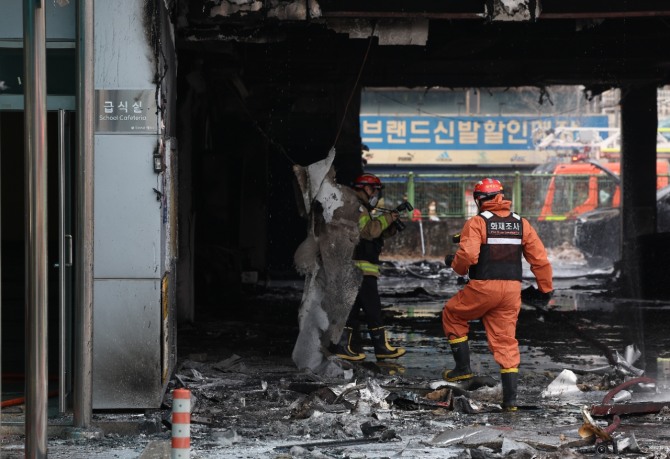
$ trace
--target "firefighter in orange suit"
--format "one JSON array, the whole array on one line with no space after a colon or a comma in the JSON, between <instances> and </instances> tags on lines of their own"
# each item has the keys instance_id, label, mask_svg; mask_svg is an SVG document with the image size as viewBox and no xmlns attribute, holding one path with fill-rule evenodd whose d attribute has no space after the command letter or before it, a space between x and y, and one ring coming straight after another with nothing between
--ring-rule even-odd
<instances>
[{"instance_id":1,"label":"firefighter in orange suit","mask_svg":"<svg viewBox=\"0 0 670 459\"><path fill-rule=\"evenodd\" d=\"M489 348L500 367L503 392L503 410L516 411L517 380L520 356L516 332L516 326L521 304L522 256L527 260L536 279L541 303L547 305L553 293L552 268L548 260L545 248L537 233L527 220L510 211L511 201L504 199L503 186L498 180L487 178L475 184L473 196L480 213L466 222L460 234L459 248L455 254L445 256L445 263L461 276L468 274L470 279L465 287L445 303L442 315L443 330L449 342L455 362L455 368L443 371L443 379L451 382L472 378L468 343L469 321L481 319L486 331Z\"/></svg>"},{"instance_id":2,"label":"firefighter in orange suit","mask_svg":"<svg viewBox=\"0 0 670 459\"><path fill-rule=\"evenodd\" d=\"M358 316L361 309L363 311L377 360L397 358L405 354L405 349L392 347L387 340L386 331L382 322L381 303L378 291L377 281L380 274L379 265L379 259L384 243L384 239L394 235L397 231L393 222L399 218L399 213L395 211L372 215L372 211L378 204L383 186L379 178L372 174L363 174L354 181L353 187L360 203L360 211L358 224L360 235L360 239L354 251L354 263L364 276L356 299L348 318L339 342L336 346L335 353L340 358L352 361L364 360L366 356L353 340L354 335L358 330L359 323Z\"/></svg>"}]
</instances>

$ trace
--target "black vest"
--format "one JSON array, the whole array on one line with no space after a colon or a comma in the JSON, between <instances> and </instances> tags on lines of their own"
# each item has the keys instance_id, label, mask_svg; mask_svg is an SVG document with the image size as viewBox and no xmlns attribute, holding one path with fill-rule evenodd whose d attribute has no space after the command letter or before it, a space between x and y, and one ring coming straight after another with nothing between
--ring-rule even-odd
<instances>
[{"instance_id":1,"label":"black vest","mask_svg":"<svg viewBox=\"0 0 670 459\"><path fill-rule=\"evenodd\" d=\"M485 211L477 215L485 220L486 224L487 243L481 245L478 263L469 267L469 278L480 280L522 280L522 266L521 262L522 252L523 224L520 216L512 212L508 217L501 217L489 211Z\"/></svg>"},{"instance_id":2,"label":"black vest","mask_svg":"<svg viewBox=\"0 0 670 459\"><path fill-rule=\"evenodd\" d=\"M355 260L360 260L367 261L374 264L380 264L380 257L384 244L382 237L370 240L361 239L355 248L353 258Z\"/></svg>"}]
</instances>

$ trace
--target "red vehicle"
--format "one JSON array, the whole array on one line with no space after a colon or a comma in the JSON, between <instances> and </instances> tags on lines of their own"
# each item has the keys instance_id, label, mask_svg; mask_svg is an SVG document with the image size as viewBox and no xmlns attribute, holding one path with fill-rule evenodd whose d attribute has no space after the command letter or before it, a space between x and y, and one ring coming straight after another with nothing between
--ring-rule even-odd
<instances>
[{"instance_id":1,"label":"red vehicle","mask_svg":"<svg viewBox=\"0 0 670 459\"><path fill-rule=\"evenodd\" d=\"M598 208L620 207L620 190L618 177L620 172L620 163L604 163L580 162L578 163L558 163L554 165L552 170L543 170L553 175L549 182L540 214L538 219L542 221L554 221L574 219L579 215ZM669 164L667 160L657 160L657 189L668 185Z\"/></svg>"}]
</instances>

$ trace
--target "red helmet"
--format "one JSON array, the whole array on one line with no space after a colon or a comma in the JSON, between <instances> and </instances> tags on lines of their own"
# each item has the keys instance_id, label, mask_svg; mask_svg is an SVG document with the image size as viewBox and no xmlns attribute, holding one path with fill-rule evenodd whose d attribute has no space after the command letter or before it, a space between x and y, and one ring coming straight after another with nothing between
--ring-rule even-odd
<instances>
[{"instance_id":1,"label":"red helmet","mask_svg":"<svg viewBox=\"0 0 670 459\"><path fill-rule=\"evenodd\" d=\"M370 186L376 189L382 189L383 187L380 179L376 176L372 174L367 173L357 177L354 182L354 188L361 189L365 186Z\"/></svg>"},{"instance_id":2,"label":"red helmet","mask_svg":"<svg viewBox=\"0 0 670 459\"><path fill-rule=\"evenodd\" d=\"M503 187L500 181L493 179L489 178L485 178L477 183L474 188L473 195L474 200L479 204L480 203L491 199L495 196L503 192Z\"/></svg>"}]
</instances>

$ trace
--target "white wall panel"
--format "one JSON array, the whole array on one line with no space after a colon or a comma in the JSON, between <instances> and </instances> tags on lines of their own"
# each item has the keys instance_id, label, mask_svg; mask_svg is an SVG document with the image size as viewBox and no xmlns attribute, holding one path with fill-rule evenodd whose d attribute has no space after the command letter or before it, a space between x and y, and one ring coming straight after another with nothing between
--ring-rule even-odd
<instances>
[{"instance_id":1,"label":"white wall panel","mask_svg":"<svg viewBox=\"0 0 670 459\"><path fill-rule=\"evenodd\" d=\"M154 74L153 55L147 41L143 19L143 6L145 2L137 1L121 1L99 0L95 2L95 89L135 89L154 88L153 78Z\"/></svg>"},{"instance_id":2,"label":"white wall panel","mask_svg":"<svg viewBox=\"0 0 670 459\"><path fill-rule=\"evenodd\" d=\"M148 408L160 406L162 398L161 381L161 353L160 280L121 280L94 280L94 311L93 376L93 409L132 408Z\"/></svg>"},{"instance_id":3,"label":"white wall panel","mask_svg":"<svg viewBox=\"0 0 670 459\"><path fill-rule=\"evenodd\" d=\"M95 135L94 207L94 278L161 278L161 214L160 203L153 188L159 188L153 166L152 153L156 145L156 137L141 135Z\"/></svg>"}]
</instances>

